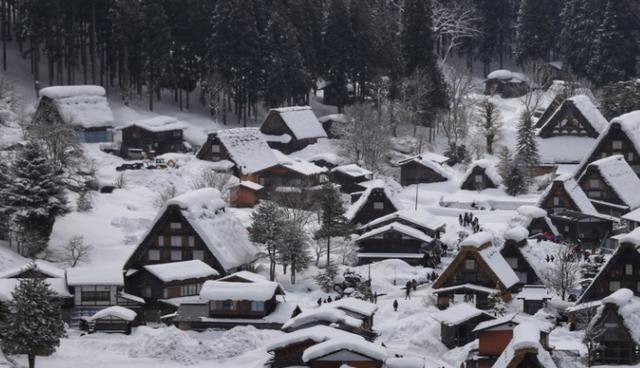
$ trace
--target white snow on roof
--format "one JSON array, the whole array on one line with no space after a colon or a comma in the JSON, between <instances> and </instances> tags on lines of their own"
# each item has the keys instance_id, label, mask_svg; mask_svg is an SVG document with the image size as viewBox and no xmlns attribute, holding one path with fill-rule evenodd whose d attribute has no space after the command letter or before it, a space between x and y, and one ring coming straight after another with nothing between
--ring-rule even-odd
<instances>
[{"instance_id":1,"label":"white snow on roof","mask_svg":"<svg viewBox=\"0 0 640 368\"><path fill-rule=\"evenodd\" d=\"M179 206L183 215L201 238L223 268L227 270L247 264L254 260L258 250L249 240L247 232L241 222L232 214L225 209L225 203L217 189L211 188L204 188L183 194L168 201L166 206L173 205Z\"/></svg>"},{"instance_id":2,"label":"white snow on roof","mask_svg":"<svg viewBox=\"0 0 640 368\"><path fill-rule=\"evenodd\" d=\"M325 131L315 115L309 106L295 106L291 107L278 108L270 110L278 113L297 139L326 138L327 136Z\"/></svg>"},{"instance_id":3,"label":"white snow on roof","mask_svg":"<svg viewBox=\"0 0 640 368\"><path fill-rule=\"evenodd\" d=\"M487 75L487 79L492 79L509 80L513 78L513 73L509 70L504 69L500 69L492 72Z\"/></svg>"},{"instance_id":4,"label":"white snow on roof","mask_svg":"<svg viewBox=\"0 0 640 368\"><path fill-rule=\"evenodd\" d=\"M13 300L13 296L12 294L14 290L18 284L22 279L10 278L5 279L0 279L0 302L8 302ZM50 291L54 292L58 296L64 298L68 298L73 296L70 294L64 279L60 278L48 278L44 280L48 286Z\"/></svg>"},{"instance_id":5,"label":"white snow on roof","mask_svg":"<svg viewBox=\"0 0 640 368\"><path fill-rule=\"evenodd\" d=\"M107 285L124 286L124 278L122 269L118 267L75 267L66 269L66 273L67 285L72 286Z\"/></svg>"},{"instance_id":6,"label":"white snow on roof","mask_svg":"<svg viewBox=\"0 0 640 368\"><path fill-rule=\"evenodd\" d=\"M537 352L537 359L543 368L557 368L549 353L540 345L540 329L534 324L527 322L518 325L514 328L512 340L505 349L494 364L492 368L506 368L510 366L515 356L522 353L518 350L524 349L528 351L532 349Z\"/></svg>"},{"instance_id":7,"label":"white snow on roof","mask_svg":"<svg viewBox=\"0 0 640 368\"><path fill-rule=\"evenodd\" d=\"M517 226L515 227L507 230L503 235L505 240L512 240L518 242L527 239L529 235L529 233L527 229L521 226Z\"/></svg>"},{"instance_id":8,"label":"white snow on roof","mask_svg":"<svg viewBox=\"0 0 640 368\"><path fill-rule=\"evenodd\" d=\"M239 271L234 273L218 279L218 281L226 281L234 277L241 278L249 282L261 282L268 281L264 276L252 272L246 271Z\"/></svg>"},{"instance_id":9,"label":"white snow on roof","mask_svg":"<svg viewBox=\"0 0 640 368\"><path fill-rule=\"evenodd\" d=\"M234 162L243 174L249 174L257 172L273 166L277 165L278 160L268 145L259 128L234 128L215 131L215 133L226 149Z\"/></svg>"},{"instance_id":10,"label":"white snow on roof","mask_svg":"<svg viewBox=\"0 0 640 368\"><path fill-rule=\"evenodd\" d=\"M640 180L633 170L621 155L614 155L590 163L589 165L597 168L603 179L626 205L632 210L640 207L640 191L637 189L640 188Z\"/></svg>"},{"instance_id":11,"label":"white snow on roof","mask_svg":"<svg viewBox=\"0 0 640 368\"><path fill-rule=\"evenodd\" d=\"M519 282L519 278L512 269L496 247L490 246L479 251L479 254L489 267L496 275L505 288L510 288Z\"/></svg>"},{"instance_id":12,"label":"white snow on roof","mask_svg":"<svg viewBox=\"0 0 640 368\"><path fill-rule=\"evenodd\" d=\"M324 173L328 171L326 168L318 166L308 161L299 158L289 157L279 151L274 149L273 152L279 164L291 170L299 173L305 176L309 176Z\"/></svg>"},{"instance_id":13,"label":"white snow on roof","mask_svg":"<svg viewBox=\"0 0 640 368\"><path fill-rule=\"evenodd\" d=\"M99 86L83 85L77 86L56 86L43 88L39 92L39 96L45 96L53 100L63 120L69 124L81 126L85 128L106 127L112 126L114 122L114 118L113 113L109 106L104 88Z\"/></svg>"},{"instance_id":14,"label":"white snow on roof","mask_svg":"<svg viewBox=\"0 0 640 368\"><path fill-rule=\"evenodd\" d=\"M440 294L445 293L450 291L463 290L472 290L488 294L494 293L498 289L467 283L463 284L446 287L441 288L437 289L434 289L434 294Z\"/></svg>"},{"instance_id":15,"label":"white snow on roof","mask_svg":"<svg viewBox=\"0 0 640 368\"><path fill-rule=\"evenodd\" d=\"M283 330L298 328L314 322L326 322L331 324L335 323L347 325L353 327L361 327L363 322L362 320L349 316L345 311L331 307L325 304L318 308L305 311L286 322L282 327Z\"/></svg>"},{"instance_id":16,"label":"white snow on roof","mask_svg":"<svg viewBox=\"0 0 640 368\"><path fill-rule=\"evenodd\" d=\"M331 170L333 172L340 172L349 176L353 177L368 176L372 174L372 172L359 166L355 164L347 164L349 165L344 165L336 167Z\"/></svg>"},{"instance_id":17,"label":"white snow on roof","mask_svg":"<svg viewBox=\"0 0 640 368\"><path fill-rule=\"evenodd\" d=\"M306 362L325 356L332 353L345 350L359 354L384 362L387 357L387 350L381 345L372 343L362 339L355 339L351 338L340 338L330 339L310 347L305 350L302 356L302 360Z\"/></svg>"},{"instance_id":18,"label":"white snow on roof","mask_svg":"<svg viewBox=\"0 0 640 368\"><path fill-rule=\"evenodd\" d=\"M200 292L200 298L209 301L222 301L227 300L240 301L244 300L249 301L266 301L272 299L278 290L279 286L276 282L266 281L247 283L225 281L213 280L209 280L204 283Z\"/></svg>"},{"instance_id":19,"label":"white snow on roof","mask_svg":"<svg viewBox=\"0 0 640 368\"><path fill-rule=\"evenodd\" d=\"M362 207L367 203L368 198L371 194L373 190L378 189L383 189L386 196L394 207L397 212L403 209L403 207L400 201L397 197L394 191L389 187L385 181L380 179L376 179L371 181L367 184L366 189L361 195L356 202L355 202L346 210L345 217L350 220L353 220Z\"/></svg>"},{"instance_id":20,"label":"white snow on roof","mask_svg":"<svg viewBox=\"0 0 640 368\"><path fill-rule=\"evenodd\" d=\"M603 132L608 125L608 122L604 116L600 112L598 108L594 105L592 101L588 96L584 95L578 95L567 99L569 101L573 102L576 107L582 114L591 124L598 133Z\"/></svg>"},{"instance_id":21,"label":"white snow on roof","mask_svg":"<svg viewBox=\"0 0 640 368\"><path fill-rule=\"evenodd\" d=\"M484 231L476 233L470 235L461 242L460 245L461 247L468 246L477 248L482 246L486 244L492 244L493 234L489 232Z\"/></svg>"},{"instance_id":22,"label":"white snow on roof","mask_svg":"<svg viewBox=\"0 0 640 368\"><path fill-rule=\"evenodd\" d=\"M366 316L372 316L376 312L378 308L376 304L372 303L359 299L351 297L345 297L327 304L326 305L355 313Z\"/></svg>"},{"instance_id":23,"label":"white snow on roof","mask_svg":"<svg viewBox=\"0 0 640 368\"><path fill-rule=\"evenodd\" d=\"M481 315L485 315L493 318L494 317L485 312L476 308L471 305L467 303L462 303L451 306L443 311L436 312L433 316L433 318L442 323L449 326L455 326L465 322L474 318Z\"/></svg>"},{"instance_id":24,"label":"white snow on roof","mask_svg":"<svg viewBox=\"0 0 640 368\"><path fill-rule=\"evenodd\" d=\"M255 183L251 181L241 181L238 185L238 186L242 186L250 189L256 191L258 191L264 188L262 185Z\"/></svg>"},{"instance_id":25,"label":"white snow on roof","mask_svg":"<svg viewBox=\"0 0 640 368\"><path fill-rule=\"evenodd\" d=\"M174 262L151 265L145 265L144 268L150 273L155 276L163 282L176 281L220 275L219 273L208 265L199 260L188 260L190 261Z\"/></svg>"},{"instance_id":26,"label":"white snow on roof","mask_svg":"<svg viewBox=\"0 0 640 368\"><path fill-rule=\"evenodd\" d=\"M342 123L346 123L349 121L348 117L344 114L331 114L323 116L322 116L318 118L319 123L324 123L330 121Z\"/></svg>"},{"instance_id":27,"label":"white snow on roof","mask_svg":"<svg viewBox=\"0 0 640 368\"><path fill-rule=\"evenodd\" d=\"M159 116L155 117L131 122L117 128L119 130L131 127L132 126L136 126L151 132L162 132L174 130L181 130L189 128L186 124L179 121L175 118L167 116Z\"/></svg>"},{"instance_id":28,"label":"white snow on roof","mask_svg":"<svg viewBox=\"0 0 640 368\"><path fill-rule=\"evenodd\" d=\"M622 216L622 219L635 222L640 222L640 208L635 210L634 210Z\"/></svg>"},{"instance_id":29,"label":"white snow on roof","mask_svg":"<svg viewBox=\"0 0 640 368\"><path fill-rule=\"evenodd\" d=\"M545 217L547 216L547 212L543 209L535 206L528 205L524 205L517 208L517 211L521 216L525 216L534 219Z\"/></svg>"},{"instance_id":30,"label":"white snow on roof","mask_svg":"<svg viewBox=\"0 0 640 368\"><path fill-rule=\"evenodd\" d=\"M46 261L40 260L35 260L23 264L18 266L13 267L0 271L0 278L9 278L14 277L28 270L33 270L44 274L50 277L55 278L64 278L65 271Z\"/></svg>"},{"instance_id":31,"label":"white snow on roof","mask_svg":"<svg viewBox=\"0 0 640 368\"><path fill-rule=\"evenodd\" d=\"M95 321L95 320L107 317L114 317L128 321L133 321L137 316L136 312L130 309L120 306L112 306L100 310L93 315L89 317L83 318L88 321Z\"/></svg>"},{"instance_id":32,"label":"white snow on roof","mask_svg":"<svg viewBox=\"0 0 640 368\"><path fill-rule=\"evenodd\" d=\"M640 343L640 298L636 297L632 291L626 288L621 288L604 298L597 310L596 316L591 320L591 324L597 323L601 319L602 313L607 304L613 304L617 306L617 312L623 320L624 326L628 329L631 336L636 343Z\"/></svg>"},{"instance_id":33,"label":"white snow on roof","mask_svg":"<svg viewBox=\"0 0 640 368\"><path fill-rule=\"evenodd\" d=\"M393 357L395 358L390 358L386 360L386 368L425 368L425 359L418 357Z\"/></svg>"},{"instance_id":34,"label":"white snow on roof","mask_svg":"<svg viewBox=\"0 0 640 368\"><path fill-rule=\"evenodd\" d=\"M502 178L497 171L495 165L490 161L486 159L482 159L473 162L465 173L460 183L464 183L469 177L472 173L475 167L480 167L484 169L484 172L489 179L493 182L495 186L499 186L502 182Z\"/></svg>"},{"instance_id":35,"label":"white snow on roof","mask_svg":"<svg viewBox=\"0 0 640 368\"><path fill-rule=\"evenodd\" d=\"M536 136L540 158L540 163L545 164L578 164L588 153L591 148L596 143L596 138L584 136L555 136L544 138Z\"/></svg>"},{"instance_id":36,"label":"white snow on roof","mask_svg":"<svg viewBox=\"0 0 640 368\"><path fill-rule=\"evenodd\" d=\"M415 162L429 169L445 178L450 179L451 177L450 173L443 168L442 163L447 162L448 158L438 155L433 159L429 156L418 155L408 159L403 160L398 163L401 166L405 165L412 162ZM436 155L435 153L430 155Z\"/></svg>"},{"instance_id":37,"label":"white snow on roof","mask_svg":"<svg viewBox=\"0 0 640 368\"><path fill-rule=\"evenodd\" d=\"M443 221L426 210L418 210L408 209L406 210L401 210L375 219L362 227L365 228L369 228L376 227L376 225L395 219L400 219L434 231L440 229L446 225L444 221Z\"/></svg>"},{"instance_id":38,"label":"white snow on roof","mask_svg":"<svg viewBox=\"0 0 640 368\"><path fill-rule=\"evenodd\" d=\"M541 331L549 333L553 328L553 324L549 322L544 320L538 319L532 316L528 316L517 313L511 313L506 315L499 317L493 320L485 321L481 322L474 328L473 332L478 332L490 329L494 327L500 326L504 324L511 323L518 325L526 322L535 324Z\"/></svg>"},{"instance_id":39,"label":"white snow on roof","mask_svg":"<svg viewBox=\"0 0 640 368\"><path fill-rule=\"evenodd\" d=\"M434 240L433 239L421 231L409 226L396 222L392 222L392 223L376 228L365 233L359 236L355 241L360 241L369 238L377 236L386 232L394 230L408 236L421 241L428 243Z\"/></svg>"},{"instance_id":40,"label":"white snow on roof","mask_svg":"<svg viewBox=\"0 0 640 368\"><path fill-rule=\"evenodd\" d=\"M578 183L569 175L564 175L557 178L547 186L544 193L541 195L539 205L547 198L554 184L560 182L563 186L566 193L573 201L577 207L579 212L590 215L598 215L597 211Z\"/></svg>"},{"instance_id":41,"label":"white snow on roof","mask_svg":"<svg viewBox=\"0 0 640 368\"><path fill-rule=\"evenodd\" d=\"M324 152L320 153L314 154L308 157L308 161L313 162L323 160L331 164L336 165L341 165L345 164L349 162L349 160L334 153L330 152ZM299 150L296 154L300 154Z\"/></svg>"},{"instance_id":42,"label":"white snow on roof","mask_svg":"<svg viewBox=\"0 0 640 368\"><path fill-rule=\"evenodd\" d=\"M517 296L517 299L530 300L536 300L541 301L547 299L551 299L552 297L551 293L542 285L525 285L522 290Z\"/></svg>"},{"instance_id":43,"label":"white snow on roof","mask_svg":"<svg viewBox=\"0 0 640 368\"><path fill-rule=\"evenodd\" d=\"M364 340L364 338L358 335L342 330L322 325L318 325L294 331L286 334L280 337L274 342L270 344L265 349L269 352L306 341L310 340L317 343L336 338L355 339L360 339Z\"/></svg>"}]
</instances>

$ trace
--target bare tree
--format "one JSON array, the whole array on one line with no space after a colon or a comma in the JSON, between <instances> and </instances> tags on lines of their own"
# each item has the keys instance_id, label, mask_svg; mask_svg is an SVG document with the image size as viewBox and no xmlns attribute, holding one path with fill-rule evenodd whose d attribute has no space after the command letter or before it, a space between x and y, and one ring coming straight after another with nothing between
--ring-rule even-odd
<instances>
[{"instance_id":1,"label":"bare tree","mask_svg":"<svg viewBox=\"0 0 640 368\"><path fill-rule=\"evenodd\" d=\"M167 202L173 198L176 197L177 193L175 186L171 183L164 186L159 190L157 195L153 202L156 207L160 208L164 207Z\"/></svg>"},{"instance_id":2,"label":"bare tree","mask_svg":"<svg viewBox=\"0 0 640 368\"><path fill-rule=\"evenodd\" d=\"M474 119L474 107L477 101L473 96L473 85L471 76L464 72L449 67L444 73L447 86L447 92L449 105L449 109L443 113L442 120L442 129L446 137L449 144L457 144L466 138L468 134L471 121Z\"/></svg>"},{"instance_id":3,"label":"bare tree","mask_svg":"<svg viewBox=\"0 0 640 368\"><path fill-rule=\"evenodd\" d=\"M488 98L480 102L480 116L475 125L480 129L485 139L485 147L488 154L493 154L493 145L500 135L502 126L502 121L497 106Z\"/></svg>"},{"instance_id":4,"label":"bare tree","mask_svg":"<svg viewBox=\"0 0 640 368\"><path fill-rule=\"evenodd\" d=\"M422 68L417 68L413 74L403 79L399 89L398 100L400 107L397 109L401 119L414 125L414 138L418 133L418 127L421 126L430 128L428 140L431 142L433 137L435 122L441 113L441 109L431 106L431 102L438 93L437 86L433 83L432 74L429 70Z\"/></svg>"},{"instance_id":5,"label":"bare tree","mask_svg":"<svg viewBox=\"0 0 640 368\"><path fill-rule=\"evenodd\" d=\"M126 188L128 182L124 173L124 171L117 176L115 181L114 186L119 189L123 189Z\"/></svg>"},{"instance_id":6,"label":"bare tree","mask_svg":"<svg viewBox=\"0 0 640 368\"><path fill-rule=\"evenodd\" d=\"M545 63L538 60L532 60L522 64L522 69L529 85L528 91L521 99L523 110L523 114L530 119L532 119L536 110L541 107L545 93L545 89L544 88L549 82L550 77L546 68L544 67Z\"/></svg>"},{"instance_id":7,"label":"bare tree","mask_svg":"<svg viewBox=\"0 0 640 368\"><path fill-rule=\"evenodd\" d=\"M457 1L435 0L432 5L433 13L433 30L439 51L439 56L444 64L453 50L467 41L480 35L481 33L477 26L479 22L478 12L473 2L467 1Z\"/></svg>"},{"instance_id":8,"label":"bare tree","mask_svg":"<svg viewBox=\"0 0 640 368\"><path fill-rule=\"evenodd\" d=\"M84 237L76 235L71 238L66 245L63 250L62 256L62 260L70 265L70 267L75 267L79 263L81 263L89 261L90 251L92 247L84 244Z\"/></svg>"},{"instance_id":9,"label":"bare tree","mask_svg":"<svg viewBox=\"0 0 640 368\"><path fill-rule=\"evenodd\" d=\"M575 261L575 256L571 248L567 246L562 246L555 256L554 260L550 265L546 273L543 277L545 282L548 287L554 290L561 296L562 300L565 300L568 295L578 282L580 277L580 268L578 262Z\"/></svg>"},{"instance_id":10,"label":"bare tree","mask_svg":"<svg viewBox=\"0 0 640 368\"><path fill-rule=\"evenodd\" d=\"M66 167L71 157L78 155L81 151L79 143L78 134L71 123L63 122L59 120L59 115L53 104L48 104L38 109L31 122L25 121L21 123L26 126L25 132L28 138L41 143L48 157L53 163L59 167Z\"/></svg>"},{"instance_id":11,"label":"bare tree","mask_svg":"<svg viewBox=\"0 0 640 368\"><path fill-rule=\"evenodd\" d=\"M388 152L390 148L390 142L391 130L387 119L384 118L385 108L381 107L377 109L368 104L358 103L347 109L347 114L350 118L348 123L342 125L341 134L345 137L341 141L341 149L345 155L361 165L375 172L379 172Z\"/></svg>"},{"instance_id":12,"label":"bare tree","mask_svg":"<svg viewBox=\"0 0 640 368\"><path fill-rule=\"evenodd\" d=\"M315 258L314 262L315 266L318 266L319 264L320 259L326 254L326 246L323 242L318 239L310 242L310 246L313 252Z\"/></svg>"},{"instance_id":13,"label":"bare tree","mask_svg":"<svg viewBox=\"0 0 640 368\"><path fill-rule=\"evenodd\" d=\"M596 308L588 308L581 313L587 313L588 315L584 315L579 317L586 319L587 325L583 338L583 344L585 345L587 352L586 363L589 368L592 364L595 351L600 347L600 339L605 332L603 325L594 321Z\"/></svg>"},{"instance_id":14,"label":"bare tree","mask_svg":"<svg viewBox=\"0 0 640 368\"><path fill-rule=\"evenodd\" d=\"M204 169L197 177L192 180L191 185L192 189L211 188L218 189L221 193L223 198L228 198L230 189L239 181L234 176L228 173L222 173L207 169Z\"/></svg>"}]
</instances>

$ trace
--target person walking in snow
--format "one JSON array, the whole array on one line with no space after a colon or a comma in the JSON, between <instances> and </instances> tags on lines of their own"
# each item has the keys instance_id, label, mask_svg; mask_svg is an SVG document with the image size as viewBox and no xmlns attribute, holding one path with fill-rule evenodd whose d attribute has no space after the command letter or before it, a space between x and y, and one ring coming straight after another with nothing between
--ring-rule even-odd
<instances>
[{"instance_id":1,"label":"person walking in snow","mask_svg":"<svg viewBox=\"0 0 640 368\"><path fill-rule=\"evenodd\" d=\"M332 299L330 295L327 299L327 303L331 303L332 301Z\"/></svg>"},{"instance_id":2,"label":"person walking in snow","mask_svg":"<svg viewBox=\"0 0 640 368\"><path fill-rule=\"evenodd\" d=\"M373 296L374 300L374 303L377 304L378 299L378 295L377 291L375 291Z\"/></svg>"},{"instance_id":3,"label":"person walking in snow","mask_svg":"<svg viewBox=\"0 0 640 368\"><path fill-rule=\"evenodd\" d=\"M407 281L407 282L405 286L405 290L406 294L405 295L405 300L410 299L410 295L412 286L411 281Z\"/></svg>"},{"instance_id":4,"label":"person walking in snow","mask_svg":"<svg viewBox=\"0 0 640 368\"><path fill-rule=\"evenodd\" d=\"M462 214L459 214L459 222L460 226L463 226L463 219Z\"/></svg>"},{"instance_id":5,"label":"person walking in snow","mask_svg":"<svg viewBox=\"0 0 640 368\"><path fill-rule=\"evenodd\" d=\"M322 298L319 298L317 301L318 306L321 306L322 304Z\"/></svg>"},{"instance_id":6,"label":"person walking in snow","mask_svg":"<svg viewBox=\"0 0 640 368\"><path fill-rule=\"evenodd\" d=\"M416 291L417 287L417 281L414 279L413 278L411 282L413 290L414 291Z\"/></svg>"},{"instance_id":7,"label":"person walking in snow","mask_svg":"<svg viewBox=\"0 0 640 368\"><path fill-rule=\"evenodd\" d=\"M398 308L398 304L397 300L394 300L393 305L394 311L397 312Z\"/></svg>"}]
</instances>

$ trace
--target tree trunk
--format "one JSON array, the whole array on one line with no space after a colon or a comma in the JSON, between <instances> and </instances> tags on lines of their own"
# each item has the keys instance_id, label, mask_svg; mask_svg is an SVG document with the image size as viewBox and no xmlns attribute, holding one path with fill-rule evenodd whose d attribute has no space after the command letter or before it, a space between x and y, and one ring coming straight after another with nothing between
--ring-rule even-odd
<instances>
[{"instance_id":1,"label":"tree trunk","mask_svg":"<svg viewBox=\"0 0 640 368\"><path fill-rule=\"evenodd\" d=\"M154 92L153 87L153 82L151 79L149 82L148 92L149 94L149 110L152 111L153 111L154 104L153 106L153 101L154 95L153 97Z\"/></svg>"},{"instance_id":2,"label":"tree trunk","mask_svg":"<svg viewBox=\"0 0 640 368\"><path fill-rule=\"evenodd\" d=\"M28 362L29 368L35 368L35 361L36 357L35 354L28 354Z\"/></svg>"},{"instance_id":3,"label":"tree trunk","mask_svg":"<svg viewBox=\"0 0 640 368\"><path fill-rule=\"evenodd\" d=\"M330 237L327 237L327 261L325 267L326 270L330 265L331 260L330 259Z\"/></svg>"}]
</instances>

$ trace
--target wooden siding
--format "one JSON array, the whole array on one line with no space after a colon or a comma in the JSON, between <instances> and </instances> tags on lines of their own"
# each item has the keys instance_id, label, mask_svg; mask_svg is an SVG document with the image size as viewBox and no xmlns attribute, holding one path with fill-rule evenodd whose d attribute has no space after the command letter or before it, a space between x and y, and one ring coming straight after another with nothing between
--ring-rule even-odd
<instances>
[{"instance_id":1,"label":"wooden siding","mask_svg":"<svg viewBox=\"0 0 640 368\"><path fill-rule=\"evenodd\" d=\"M455 326L450 326L443 323L441 325L441 342L450 349L460 346L463 346L475 339L475 337L472 331L479 323L492 319L492 317L486 314L482 314Z\"/></svg>"},{"instance_id":2,"label":"wooden siding","mask_svg":"<svg viewBox=\"0 0 640 368\"><path fill-rule=\"evenodd\" d=\"M510 342L513 336L513 330L508 328L492 331L483 331L478 335L479 343L479 355L489 356L493 355L498 356L503 352L506 347Z\"/></svg>"},{"instance_id":3,"label":"wooden siding","mask_svg":"<svg viewBox=\"0 0 640 368\"><path fill-rule=\"evenodd\" d=\"M153 132L134 125L129 127L122 129L122 140L121 151L122 155L126 157L128 149L142 149L146 154L151 156L155 155L159 155L170 152L179 152L182 150L183 138L183 134L182 130L174 130L159 132Z\"/></svg>"},{"instance_id":4,"label":"wooden siding","mask_svg":"<svg viewBox=\"0 0 640 368\"><path fill-rule=\"evenodd\" d=\"M286 154L303 149L310 144L316 143L318 139L298 139L284 121L280 115L280 114L275 111L270 111L260 128L262 133L268 135L280 136L286 134L292 138L288 143L274 142L268 142L269 146L279 150Z\"/></svg>"},{"instance_id":5,"label":"wooden siding","mask_svg":"<svg viewBox=\"0 0 640 368\"><path fill-rule=\"evenodd\" d=\"M566 191L563 183L559 181L555 181L551 184L551 188L545 197L540 201L540 207L550 213L556 212L560 210L567 210L580 211L576 204ZM553 198L558 198L556 202Z\"/></svg>"},{"instance_id":6,"label":"wooden siding","mask_svg":"<svg viewBox=\"0 0 640 368\"><path fill-rule=\"evenodd\" d=\"M307 340L281 348L273 351L273 357L271 360L271 368L282 368L294 366L304 366L304 363L302 359L302 355L306 349L316 344L313 340Z\"/></svg>"},{"instance_id":7,"label":"wooden siding","mask_svg":"<svg viewBox=\"0 0 640 368\"><path fill-rule=\"evenodd\" d=\"M598 364L617 365L624 364L633 365L640 361L640 347L633 339L624 323L623 319L617 312L617 305L609 304L605 306L600 318L595 324L596 328L603 329L603 333L596 339L599 345L593 355L591 363Z\"/></svg>"},{"instance_id":8,"label":"wooden siding","mask_svg":"<svg viewBox=\"0 0 640 368\"><path fill-rule=\"evenodd\" d=\"M599 132L595 129L583 114L579 111L571 100L566 100L555 114L551 118L547 124L539 131L538 135L542 138L547 138L561 136L581 136L595 138L599 137Z\"/></svg>"},{"instance_id":9,"label":"wooden siding","mask_svg":"<svg viewBox=\"0 0 640 368\"><path fill-rule=\"evenodd\" d=\"M612 156L620 153L640 178L640 154L621 128L618 123L612 123L607 134L600 142L586 162L585 166L580 167L575 173L575 177L577 180L586 169L586 165L599 159ZM618 141L621 142L620 148L616 147L614 149L614 141Z\"/></svg>"},{"instance_id":10,"label":"wooden siding","mask_svg":"<svg viewBox=\"0 0 640 368\"><path fill-rule=\"evenodd\" d=\"M351 176L338 171L333 171L331 177L332 182L340 185L340 191L344 193L349 194L356 192L364 191L365 190L364 186L357 184L368 180L365 176L357 177L355 178Z\"/></svg>"},{"instance_id":11,"label":"wooden siding","mask_svg":"<svg viewBox=\"0 0 640 368\"><path fill-rule=\"evenodd\" d=\"M610 295L612 292L617 290L617 285L620 288L627 288L633 291L635 295L640 297L640 254L632 244L623 243L620 248L606 264L580 299L580 303L598 300ZM631 274L628 273L628 264L631 268Z\"/></svg>"},{"instance_id":12,"label":"wooden siding","mask_svg":"<svg viewBox=\"0 0 640 368\"><path fill-rule=\"evenodd\" d=\"M400 167L400 182L402 186L404 186L421 183L429 183L442 182L447 181L447 178L434 171L430 168L426 167L415 161L412 161Z\"/></svg>"},{"instance_id":13,"label":"wooden siding","mask_svg":"<svg viewBox=\"0 0 640 368\"><path fill-rule=\"evenodd\" d=\"M231 189L230 194L230 203L231 207L238 208L251 208L257 205L259 200L259 195L256 191L246 187L242 186L236 186Z\"/></svg>"},{"instance_id":14,"label":"wooden siding","mask_svg":"<svg viewBox=\"0 0 640 368\"><path fill-rule=\"evenodd\" d=\"M373 220L397 211L398 210L389 199L382 188L376 188L371 190L370 194L365 203L356 214L352 220L352 223L357 224L367 224ZM374 203L382 201L383 205L382 209L374 209Z\"/></svg>"},{"instance_id":15,"label":"wooden siding","mask_svg":"<svg viewBox=\"0 0 640 368\"><path fill-rule=\"evenodd\" d=\"M578 183L589 199L600 201L593 203L597 210L602 213L607 213L614 216L619 216L628 211L626 211L615 206L609 206L598 202L604 202L613 204L619 206L624 206L628 207L626 203L622 201L615 191L608 185L602 177L598 169L590 165L579 179Z\"/></svg>"},{"instance_id":16,"label":"wooden siding","mask_svg":"<svg viewBox=\"0 0 640 368\"><path fill-rule=\"evenodd\" d=\"M500 252L501 254L509 264L519 278L522 284L541 284L541 280L536 273L527 260L522 254L517 244L513 241L507 240ZM509 261L509 259L515 259L516 263L515 268Z\"/></svg>"},{"instance_id":17,"label":"wooden siding","mask_svg":"<svg viewBox=\"0 0 640 368\"><path fill-rule=\"evenodd\" d=\"M470 190L481 190L491 188L496 188L496 186L489 178L485 173L485 169L480 166L475 166L471 173L465 181L461 184L461 189ZM479 182L476 181L476 176L481 176L482 180Z\"/></svg>"},{"instance_id":18,"label":"wooden siding","mask_svg":"<svg viewBox=\"0 0 640 368\"><path fill-rule=\"evenodd\" d=\"M262 318L272 313L275 309L277 305L277 302L274 294L272 298L264 302L264 309L261 311L252 311L252 304L254 301L247 300L237 301L209 301L209 317L214 318ZM223 305L228 305L228 303L234 307L231 309L225 309Z\"/></svg>"}]
</instances>

